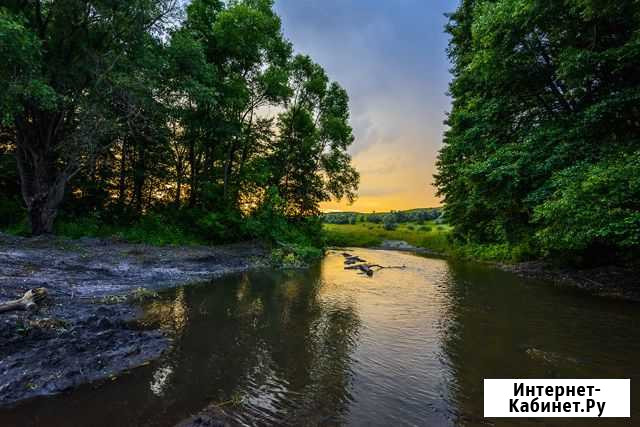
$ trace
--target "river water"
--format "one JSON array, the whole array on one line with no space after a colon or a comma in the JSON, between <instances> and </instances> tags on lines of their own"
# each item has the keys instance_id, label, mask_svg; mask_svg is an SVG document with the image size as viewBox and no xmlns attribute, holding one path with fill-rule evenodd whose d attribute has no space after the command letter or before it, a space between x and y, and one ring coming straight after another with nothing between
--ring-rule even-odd
<instances>
[{"instance_id":1,"label":"river water","mask_svg":"<svg viewBox=\"0 0 640 427\"><path fill-rule=\"evenodd\" d=\"M376 264L401 266L405 269L385 269L370 277L343 268L344 257L338 252L328 254L322 262L306 271L260 271L228 277L206 284L173 289L145 307L145 324L164 328L174 339L172 347L160 360L100 386L86 386L62 396L37 400L0 414L1 425L74 426L170 426L214 403L236 422L248 425L356 425L361 426L534 425L567 425L559 420L483 420L483 378L632 378L632 419L640 419L640 396L633 385L640 377L640 314L637 304L592 297L580 292L520 278L486 266L428 258L401 252L355 249L350 252ZM631 421L608 419L593 425L632 425ZM582 418L571 425L589 425Z\"/></svg>"}]
</instances>

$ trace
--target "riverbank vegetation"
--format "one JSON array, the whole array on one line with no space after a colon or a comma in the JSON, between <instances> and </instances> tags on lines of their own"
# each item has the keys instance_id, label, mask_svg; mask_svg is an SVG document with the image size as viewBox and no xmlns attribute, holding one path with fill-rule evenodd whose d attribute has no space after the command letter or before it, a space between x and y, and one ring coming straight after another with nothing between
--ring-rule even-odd
<instances>
[{"instance_id":1,"label":"riverbank vegetation","mask_svg":"<svg viewBox=\"0 0 640 427\"><path fill-rule=\"evenodd\" d=\"M443 254L449 253L451 247L448 237L450 226L435 223L433 220L419 223L411 222L399 224L392 228L386 227L383 223L361 222L353 224L325 224L324 228L326 235L326 244L330 246L343 247L380 247L384 241L403 241L415 247Z\"/></svg>"},{"instance_id":2,"label":"riverbank vegetation","mask_svg":"<svg viewBox=\"0 0 640 427\"><path fill-rule=\"evenodd\" d=\"M541 257L585 264L638 261L640 251L640 88L640 7L633 1L602 2L576 1L547 2L463 0L455 13L451 14L447 30L451 37L449 55L453 64L453 81L450 86L453 108L447 120L448 129L437 164L436 184L444 201L446 219L453 227L453 240L473 252L484 252L487 248L516 253L524 257Z\"/></svg>"},{"instance_id":3,"label":"riverbank vegetation","mask_svg":"<svg viewBox=\"0 0 640 427\"><path fill-rule=\"evenodd\" d=\"M281 248L321 246L319 204L327 199L354 198L359 179L347 151L353 141L347 93L338 83L331 81L322 67L307 56L294 53L292 44L283 37L280 20L273 10L273 0L193 0L184 8L181 1L165 0L115 2L74 0L61 2L5 2L0 9L0 159L0 226L14 233L38 235L54 232L72 237L111 236L157 244L217 243L256 238L278 243Z\"/></svg>"},{"instance_id":4,"label":"riverbank vegetation","mask_svg":"<svg viewBox=\"0 0 640 427\"><path fill-rule=\"evenodd\" d=\"M523 261L535 257L531 248L524 244L514 245L507 243L476 243L463 241L457 238L452 227L445 222L444 208L420 208L411 210L380 213L339 212L326 213L322 217L324 223L325 243L330 246L341 247L382 247L385 241L405 242L413 247L453 258L483 261L509 263Z\"/></svg>"},{"instance_id":5,"label":"riverbank vegetation","mask_svg":"<svg viewBox=\"0 0 640 427\"><path fill-rule=\"evenodd\" d=\"M379 247L386 241L401 241L417 248L424 249L442 254L452 254L452 247L449 236L451 229L442 219L442 208L419 208L410 210L377 213L341 212L326 213L322 215L323 227L325 234L325 243L330 246L343 247Z\"/></svg>"}]
</instances>

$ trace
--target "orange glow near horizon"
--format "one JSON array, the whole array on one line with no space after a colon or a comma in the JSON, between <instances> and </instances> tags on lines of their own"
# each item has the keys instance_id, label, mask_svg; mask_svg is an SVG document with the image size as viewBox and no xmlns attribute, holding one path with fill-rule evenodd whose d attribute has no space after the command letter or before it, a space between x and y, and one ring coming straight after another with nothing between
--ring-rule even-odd
<instances>
[{"instance_id":1,"label":"orange glow near horizon","mask_svg":"<svg viewBox=\"0 0 640 427\"><path fill-rule=\"evenodd\" d=\"M416 208L437 207L441 205L441 200L435 195L436 189L432 186L436 152L435 154L432 144L412 144L410 140L408 143L398 143L399 150L384 144L375 144L353 156L353 164L361 175L360 187L356 201L351 205L344 199L340 202L332 201L321 204L322 211L327 212L333 211L384 212L392 210L404 210Z\"/></svg>"},{"instance_id":2,"label":"orange glow near horizon","mask_svg":"<svg viewBox=\"0 0 640 427\"><path fill-rule=\"evenodd\" d=\"M454 0L413 1L409 2L328 0L322 1L278 0L274 5L282 19L285 36L292 41L297 52L307 54L324 67L330 79L337 81L347 90L350 98L351 124L356 139L350 150L354 165L361 175L358 198L352 206L344 201L322 203L321 210L358 211L362 212L400 210L423 207L436 207L442 205L432 184L437 154L442 144L446 115L452 106L446 92L451 78L446 50L449 39L444 30L447 20L445 13L455 10L458 2Z\"/></svg>"}]
</instances>

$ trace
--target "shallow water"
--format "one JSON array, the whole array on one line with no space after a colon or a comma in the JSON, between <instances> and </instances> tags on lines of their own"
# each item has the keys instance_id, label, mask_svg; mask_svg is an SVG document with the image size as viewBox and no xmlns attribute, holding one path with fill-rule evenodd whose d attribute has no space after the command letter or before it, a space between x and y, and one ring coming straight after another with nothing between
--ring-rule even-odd
<instances>
[{"instance_id":1,"label":"shallow water","mask_svg":"<svg viewBox=\"0 0 640 427\"><path fill-rule=\"evenodd\" d=\"M371 278L343 269L343 256L333 252L310 270L291 272L257 272L227 277L208 284L171 290L146 307L145 324L163 326L174 338L173 346L162 359L100 386L87 386L58 397L37 400L0 413L0 425L75 426L170 426L212 403L218 404L239 423L250 425L514 425L516 421L483 420L482 378L632 378L632 419L640 417L640 397L634 385L640 377L640 317L637 304L592 297L576 291L527 280L488 267L422 257L406 253L357 249L351 252L371 262L386 265L406 265L406 269L384 269ZM630 425L629 420L600 420L596 425ZM535 425L565 425L558 421L523 421ZM587 425L583 418L573 425Z\"/></svg>"}]
</instances>

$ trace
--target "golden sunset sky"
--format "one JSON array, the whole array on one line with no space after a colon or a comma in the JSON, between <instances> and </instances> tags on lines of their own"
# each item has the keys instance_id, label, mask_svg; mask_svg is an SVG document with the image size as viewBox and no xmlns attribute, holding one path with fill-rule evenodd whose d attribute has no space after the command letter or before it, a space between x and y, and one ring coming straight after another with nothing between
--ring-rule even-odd
<instances>
[{"instance_id":1,"label":"golden sunset sky","mask_svg":"<svg viewBox=\"0 0 640 427\"><path fill-rule=\"evenodd\" d=\"M355 165L361 175L359 197L354 204L331 202L322 204L323 210L352 210L365 212L440 206L432 185L435 160L442 141L445 114L450 108L450 100L446 95L450 75L448 71L450 67L446 54L447 36L444 32L445 13L453 11L458 3L454 0L328 0L321 2L309 0L276 0L276 9L282 18L284 33L298 52L308 54L324 67L332 80L336 80L347 89L351 100L351 122L356 139L350 151Z\"/></svg>"}]
</instances>

